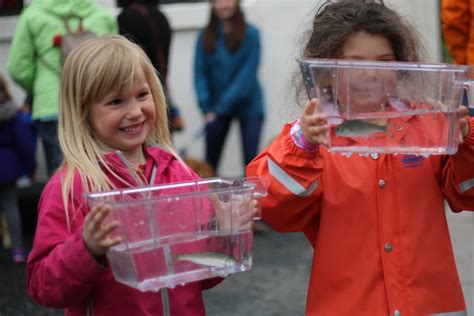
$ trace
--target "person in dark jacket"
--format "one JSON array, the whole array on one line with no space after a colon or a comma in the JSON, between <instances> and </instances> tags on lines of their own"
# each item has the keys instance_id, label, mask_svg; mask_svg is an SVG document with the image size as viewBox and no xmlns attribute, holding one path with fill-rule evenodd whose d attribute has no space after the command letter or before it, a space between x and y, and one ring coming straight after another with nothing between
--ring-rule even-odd
<instances>
[{"instance_id":1,"label":"person in dark jacket","mask_svg":"<svg viewBox=\"0 0 474 316\"><path fill-rule=\"evenodd\" d=\"M16 183L21 174L23 167L27 170L28 174L32 177L36 166L35 157L28 129L23 120L20 112L17 106L13 103L4 79L0 76L0 208L4 213L10 233L12 248L12 258L15 263L20 264L24 263L26 258L22 243L22 230L20 214L17 197Z\"/></svg>"},{"instance_id":2,"label":"person in dark jacket","mask_svg":"<svg viewBox=\"0 0 474 316\"><path fill-rule=\"evenodd\" d=\"M168 19L163 12L159 10L160 0L117 0L117 6L124 8L118 16L119 33L123 35L133 42L141 46L152 63L158 74L161 83L165 90L168 106L168 117L170 125L170 131L172 132L183 129L183 123L177 107L173 103L171 97L167 80L172 32Z\"/></svg>"}]
</instances>

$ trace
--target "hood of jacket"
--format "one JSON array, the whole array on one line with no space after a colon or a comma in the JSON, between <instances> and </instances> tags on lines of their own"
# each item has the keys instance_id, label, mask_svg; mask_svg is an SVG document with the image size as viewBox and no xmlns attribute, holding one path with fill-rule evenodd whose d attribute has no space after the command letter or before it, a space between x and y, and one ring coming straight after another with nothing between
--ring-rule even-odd
<instances>
[{"instance_id":1,"label":"hood of jacket","mask_svg":"<svg viewBox=\"0 0 474 316\"><path fill-rule=\"evenodd\" d=\"M74 14L83 17L89 16L97 10L97 5L94 1L90 0L63 0L59 1L57 0L32 0L31 6L37 7L56 15L65 16L70 14Z\"/></svg>"}]
</instances>

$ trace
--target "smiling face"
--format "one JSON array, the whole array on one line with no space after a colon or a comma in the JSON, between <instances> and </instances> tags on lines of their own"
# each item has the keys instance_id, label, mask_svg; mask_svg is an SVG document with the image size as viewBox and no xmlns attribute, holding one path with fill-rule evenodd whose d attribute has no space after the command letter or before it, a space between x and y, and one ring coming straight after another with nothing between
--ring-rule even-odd
<instances>
[{"instance_id":1,"label":"smiling face","mask_svg":"<svg viewBox=\"0 0 474 316\"><path fill-rule=\"evenodd\" d=\"M376 70L368 68L366 69L353 69L346 71L340 71L339 82L340 87L339 102L343 107L349 102L348 107L350 107L352 112L371 112L384 110L388 100L389 96L393 94L396 87L396 72L389 70ZM396 59L393 49L388 39L382 36L368 34L363 32L353 34L343 45L342 54L342 59L378 61L395 61ZM351 92L349 96L344 93L347 91Z\"/></svg>"},{"instance_id":2,"label":"smiling face","mask_svg":"<svg viewBox=\"0 0 474 316\"><path fill-rule=\"evenodd\" d=\"M238 0L213 0L212 5L214 12L219 19L222 20L226 20L232 17L237 10Z\"/></svg>"},{"instance_id":3,"label":"smiling face","mask_svg":"<svg viewBox=\"0 0 474 316\"><path fill-rule=\"evenodd\" d=\"M90 124L96 138L105 145L113 149L122 151L129 161L140 163L144 161L142 146L145 142L148 135L154 126L156 118L155 106L151 91L145 76L143 70L139 70L136 76L127 89L119 91L115 91L107 95L101 100L92 103L89 115Z\"/></svg>"}]
</instances>

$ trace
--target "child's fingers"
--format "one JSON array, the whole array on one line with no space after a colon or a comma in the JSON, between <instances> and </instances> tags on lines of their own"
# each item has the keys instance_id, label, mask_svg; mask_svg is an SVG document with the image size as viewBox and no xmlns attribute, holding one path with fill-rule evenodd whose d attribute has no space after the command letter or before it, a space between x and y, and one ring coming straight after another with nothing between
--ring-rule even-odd
<instances>
[{"instance_id":1,"label":"child's fingers","mask_svg":"<svg viewBox=\"0 0 474 316\"><path fill-rule=\"evenodd\" d=\"M242 205L240 214L239 215L239 228L245 228L252 221L256 214L258 210L257 206L258 204L257 200L251 200L250 202L246 202Z\"/></svg>"},{"instance_id":2,"label":"child's fingers","mask_svg":"<svg viewBox=\"0 0 474 316\"><path fill-rule=\"evenodd\" d=\"M468 111L469 111L467 107L463 106L459 106L457 112L458 117L462 118L468 115Z\"/></svg>"},{"instance_id":3,"label":"child's fingers","mask_svg":"<svg viewBox=\"0 0 474 316\"><path fill-rule=\"evenodd\" d=\"M90 228L95 231L100 229L105 218L110 212L111 211L110 206L102 204L99 204L97 207L96 212L91 212L89 220Z\"/></svg>"},{"instance_id":4,"label":"child's fingers","mask_svg":"<svg viewBox=\"0 0 474 316\"><path fill-rule=\"evenodd\" d=\"M101 246L105 251L106 252L109 248L117 245L121 243L122 241L123 240L119 237L114 237L116 238L109 238L105 239L101 242Z\"/></svg>"},{"instance_id":5,"label":"child's fingers","mask_svg":"<svg viewBox=\"0 0 474 316\"><path fill-rule=\"evenodd\" d=\"M258 211L258 201L256 199L252 199L250 202L250 208L251 208L253 213Z\"/></svg>"},{"instance_id":6,"label":"child's fingers","mask_svg":"<svg viewBox=\"0 0 474 316\"><path fill-rule=\"evenodd\" d=\"M113 221L113 222L102 226L98 231L95 237L95 238L99 239L103 239L107 236L120 225L119 224L117 221Z\"/></svg>"},{"instance_id":7,"label":"child's fingers","mask_svg":"<svg viewBox=\"0 0 474 316\"><path fill-rule=\"evenodd\" d=\"M319 135L327 132L329 129L327 125L321 125L317 126L310 126L308 130L309 130L310 134L315 135Z\"/></svg>"},{"instance_id":8,"label":"child's fingers","mask_svg":"<svg viewBox=\"0 0 474 316\"><path fill-rule=\"evenodd\" d=\"M94 206L88 214L86 215L85 220L87 222L93 222L95 221L95 217L104 209L105 205L103 204L99 204L95 206Z\"/></svg>"},{"instance_id":9,"label":"child's fingers","mask_svg":"<svg viewBox=\"0 0 474 316\"><path fill-rule=\"evenodd\" d=\"M304 119L305 123L309 126L322 125L326 125L327 123L327 119L326 115L322 114L312 114L314 115L304 117Z\"/></svg>"},{"instance_id":10,"label":"child's fingers","mask_svg":"<svg viewBox=\"0 0 474 316\"><path fill-rule=\"evenodd\" d=\"M303 113L306 115L312 115L314 114L316 109L318 106L318 100L313 98L307 104L305 108Z\"/></svg>"}]
</instances>

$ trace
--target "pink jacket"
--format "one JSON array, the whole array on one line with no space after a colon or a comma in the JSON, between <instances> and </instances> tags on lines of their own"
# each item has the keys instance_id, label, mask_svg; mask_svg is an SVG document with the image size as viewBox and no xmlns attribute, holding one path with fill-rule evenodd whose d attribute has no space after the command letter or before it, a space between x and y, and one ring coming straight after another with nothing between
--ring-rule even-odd
<instances>
[{"instance_id":1,"label":"pink jacket","mask_svg":"<svg viewBox=\"0 0 474 316\"><path fill-rule=\"evenodd\" d=\"M68 207L75 210L74 218L70 219L72 227L71 232L68 231L61 192L61 177L64 170L60 170L50 179L43 192L40 200L38 223L33 246L27 262L27 285L30 296L39 303L45 306L66 309L66 315L162 315L161 292L141 292L115 281L110 267L98 264L85 247L82 238L82 225L89 208L83 196L83 189L78 175L75 179L74 201ZM202 297L202 290L211 288L222 280L217 278L188 284L168 290L171 315L205 315L205 309ZM147 150L146 177L150 178L152 168L155 163L157 168L155 184L192 180L198 178L192 171L188 171L170 154L161 149L154 147ZM133 179L117 153L111 153L106 157L113 170L134 183ZM116 183L119 188L124 186Z\"/></svg>"}]
</instances>

